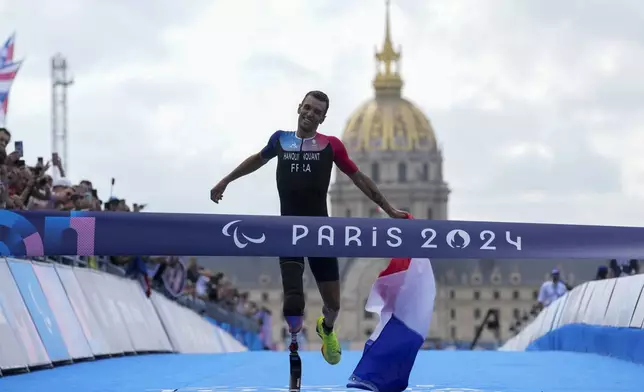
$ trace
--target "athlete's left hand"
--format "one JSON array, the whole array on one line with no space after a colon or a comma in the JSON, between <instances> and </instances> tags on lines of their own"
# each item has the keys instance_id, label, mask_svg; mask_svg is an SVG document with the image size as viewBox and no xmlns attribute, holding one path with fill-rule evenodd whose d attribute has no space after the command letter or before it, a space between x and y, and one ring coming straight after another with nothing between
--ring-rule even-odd
<instances>
[{"instance_id":1,"label":"athlete's left hand","mask_svg":"<svg viewBox=\"0 0 644 392\"><path fill-rule=\"evenodd\" d=\"M211 189L211 200L216 203L220 203L218 202L223 198L223 194L228 184L226 181L222 180Z\"/></svg>"},{"instance_id":2,"label":"athlete's left hand","mask_svg":"<svg viewBox=\"0 0 644 392\"><path fill-rule=\"evenodd\" d=\"M391 218L400 219L408 219L410 216L411 215L407 212L401 210L393 209L388 214Z\"/></svg>"}]
</instances>

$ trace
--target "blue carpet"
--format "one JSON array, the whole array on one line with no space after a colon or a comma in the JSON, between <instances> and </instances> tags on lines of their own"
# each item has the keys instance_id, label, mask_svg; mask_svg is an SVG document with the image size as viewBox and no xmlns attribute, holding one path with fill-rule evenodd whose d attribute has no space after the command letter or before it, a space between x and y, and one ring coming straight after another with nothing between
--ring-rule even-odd
<instances>
[{"instance_id":1,"label":"blue carpet","mask_svg":"<svg viewBox=\"0 0 644 392\"><path fill-rule=\"evenodd\" d=\"M154 392L179 390L179 392L238 391L250 392L261 391L285 391L288 381L288 356L286 352L248 352L224 355L152 355L102 360L0 378L0 392L44 391L49 392ZM644 380L644 366L592 354L556 352L425 351L419 354L412 375L408 391L461 392L601 392L641 391ZM346 382L360 356L360 352L345 352L340 365L330 366L324 362L319 352L306 352L302 354L303 366L303 391L337 392L346 390Z\"/></svg>"}]
</instances>

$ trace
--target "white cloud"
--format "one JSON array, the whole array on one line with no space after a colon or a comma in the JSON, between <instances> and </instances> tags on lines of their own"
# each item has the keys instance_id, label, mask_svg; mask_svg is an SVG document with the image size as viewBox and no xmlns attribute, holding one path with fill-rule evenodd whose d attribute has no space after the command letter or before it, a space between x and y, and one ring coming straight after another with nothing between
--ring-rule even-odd
<instances>
[{"instance_id":1,"label":"white cloud","mask_svg":"<svg viewBox=\"0 0 644 392\"><path fill-rule=\"evenodd\" d=\"M248 155L259 150L276 128L293 128L297 104L307 90L322 89L331 95L331 111L322 131L339 136L350 112L372 96L373 54L383 37L383 3L376 1L329 1L318 4L294 0L204 1L179 2L171 1L68 1L52 6L46 1L0 0L0 36L17 31L17 56L28 58L12 92L8 126L24 141L28 160L50 153L49 57L60 50L68 59L75 81L69 92L71 174L74 180L90 177L99 187L100 196L107 197L110 176L117 177L116 193L132 202L146 202L156 211L214 212L248 214L278 214L273 163L230 186L221 205L215 206L208 200L209 188ZM395 44L402 45L405 95L427 113L445 150L445 176L453 190L449 213L453 219L466 219L631 224L644 220L644 159L642 154L644 119L640 109L644 103L644 31L636 17L643 7L632 1L565 3L539 0L520 2L492 1L483 4L461 1L393 0L392 21Z\"/></svg>"}]
</instances>

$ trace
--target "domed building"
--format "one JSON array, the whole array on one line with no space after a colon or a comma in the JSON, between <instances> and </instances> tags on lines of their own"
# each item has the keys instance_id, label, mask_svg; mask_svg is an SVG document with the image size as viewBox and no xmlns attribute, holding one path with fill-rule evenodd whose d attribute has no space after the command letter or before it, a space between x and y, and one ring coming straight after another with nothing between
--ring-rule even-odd
<instances>
[{"instance_id":1,"label":"domed building","mask_svg":"<svg viewBox=\"0 0 644 392\"><path fill-rule=\"evenodd\" d=\"M399 68L400 53L394 50L391 35L389 13L387 8L385 39L381 50L375 56L379 70L373 79L374 97L361 105L349 117L342 138L352 158L365 173L369 175L395 207L409 211L419 218L438 219L447 219L447 204L449 189L443 179L443 157L430 121L413 103L402 97L403 82ZM373 217L379 214L377 207L360 192L350 180L336 169L336 181L331 187L330 192L333 216L348 216Z\"/></svg>"},{"instance_id":2,"label":"domed building","mask_svg":"<svg viewBox=\"0 0 644 392\"><path fill-rule=\"evenodd\" d=\"M373 97L359 106L349 117L342 138L351 157L366 175L371 178L394 207L410 212L416 217L422 219L447 219L449 188L443 178L443 157L431 122L420 109L402 95L404 83L400 71L401 50L395 51L391 34L389 5L387 1L384 43L375 56L377 72L372 82L374 93ZM343 292L339 334L341 338L360 344L367 338L377 322L370 314L363 311L373 281L389 260L359 259L344 260ZM331 185L330 194L332 216L359 217L386 217L373 202L364 195L347 177L337 170L335 183Z\"/></svg>"}]
</instances>

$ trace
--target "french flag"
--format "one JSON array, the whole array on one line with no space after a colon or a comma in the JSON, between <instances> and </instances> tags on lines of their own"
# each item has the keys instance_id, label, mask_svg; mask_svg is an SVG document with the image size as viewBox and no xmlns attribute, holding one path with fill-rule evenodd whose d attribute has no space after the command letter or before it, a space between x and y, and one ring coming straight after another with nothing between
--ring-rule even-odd
<instances>
[{"instance_id":1,"label":"french flag","mask_svg":"<svg viewBox=\"0 0 644 392\"><path fill-rule=\"evenodd\" d=\"M380 392L395 392L404 391L408 386L409 376L418 353L429 331L436 293L435 280L430 260L425 258L396 258L391 260L386 269L382 271L373 285L364 310L380 315L380 322L365 345L362 357L349 380L347 387Z\"/></svg>"}]
</instances>

